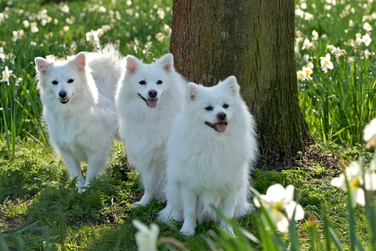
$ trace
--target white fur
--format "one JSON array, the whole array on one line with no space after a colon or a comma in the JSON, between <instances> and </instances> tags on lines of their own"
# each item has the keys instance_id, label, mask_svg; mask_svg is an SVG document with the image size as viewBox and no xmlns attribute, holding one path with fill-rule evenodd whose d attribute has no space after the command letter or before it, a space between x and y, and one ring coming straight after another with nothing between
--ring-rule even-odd
<instances>
[{"instance_id":1,"label":"white fur","mask_svg":"<svg viewBox=\"0 0 376 251\"><path fill-rule=\"evenodd\" d=\"M59 151L72 177L78 177L77 185L81 193L83 187L88 185L106 166L113 140L118 131L118 120L115 108L114 97L117 83L121 76L123 70L124 60L114 46L108 45L103 49L93 53L86 53L82 52L63 61L49 61L39 56L35 59L39 91L43 105L43 115L48 128L50 138L53 144ZM87 160L88 167L85 183L82 175L80 164L81 160ZM62 98L58 95L62 92L66 92L66 98L70 99L66 104L61 103ZM71 84L69 80L74 80Z\"/></svg>"},{"instance_id":2,"label":"white fur","mask_svg":"<svg viewBox=\"0 0 376 251\"><path fill-rule=\"evenodd\" d=\"M165 196L163 190L166 182L164 172L166 168L165 158L164 154L165 150L165 145L170 135L172 126L172 122L175 117L181 110L184 99L183 92L186 83L182 76L176 72L173 66L173 54L167 54L152 64L145 64L133 56L126 56L127 63L125 75L119 83L119 87L116 97L116 105L120 122L120 136L125 142L127 153L137 164L137 170L141 173L141 177L145 192L140 201L135 203L133 206L146 205L151 199L164 200ZM140 96L141 95L146 99L150 99L149 92L156 91L157 105L155 108L150 108ZM145 81L142 85L139 81ZM157 84L159 80L163 83Z\"/></svg>"},{"instance_id":3,"label":"white fur","mask_svg":"<svg viewBox=\"0 0 376 251\"><path fill-rule=\"evenodd\" d=\"M255 133L255 122L246 105L239 93L240 88L235 77L231 76L224 81L213 87L205 87L191 83L187 84L186 97L187 102L181 113L177 116L173 126L173 130L166 147L167 163L167 181L166 188L167 206L159 213L158 220L165 222L169 219L180 221L185 220L181 232L188 235L194 235L196 223L208 220L219 222L224 229L233 234L231 226L217 216L211 205L216 207L223 211L227 218L240 217L251 211L251 204L247 201L249 192L249 177L251 166L257 155L257 143ZM214 124L219 122L217 115L220 113L226 114L227 129L223 132L219 132L205 124L206 121ZM208 111L204 108L210 107L214 108ZM224 104L230 105L224 109Z\"/></svg>"}]
</instances>

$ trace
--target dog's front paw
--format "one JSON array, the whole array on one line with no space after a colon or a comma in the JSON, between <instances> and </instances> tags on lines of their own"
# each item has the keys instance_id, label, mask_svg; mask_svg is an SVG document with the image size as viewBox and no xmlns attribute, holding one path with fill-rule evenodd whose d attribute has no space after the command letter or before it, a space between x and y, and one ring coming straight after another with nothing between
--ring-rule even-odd
<instances>
[{"instance_id":1,"label":"dog's front paw","mask_svg":"<svg viewBox=\"0 0 376 251\"><path fill-rule=\"evenodd\" d=\"M131 209L132 208L144 207L146 204L145 202L145 204L140 201L136 202L131 205Z\"/></svg>"},{"instance_id":2,"label":"dog's front paw","mask_svg":"<svg viewBox=\"0 0 376 251\"><path fill-rule=\"evenodd\" d=\"M235 237L236 237L232 227L225 227L224 229L230 236L234 238Z\"/></svg>"},{"instance_id":3,"label":"dog's front paw","mask_svg":"<svg viewBox=\"0 0 376 251\"><path fill-rule=\"evenodd\" d=\"M187 236L193 236L195 233L195 228L193 227L188 226L184 225L183 226L180 231L183 234Z\"/></svg>"},{"instance_id":4,"label":"dog's front paw","mask_svg":"<svg viewBox=\"0 0 376 251\"><path fill-rule=\"evenodd\" d=\"M232 226L228 224L221 224L222 229L227 232L230 236L234 238L235 237L236 237L233 230Z\"/></svg>"}]
</instances>

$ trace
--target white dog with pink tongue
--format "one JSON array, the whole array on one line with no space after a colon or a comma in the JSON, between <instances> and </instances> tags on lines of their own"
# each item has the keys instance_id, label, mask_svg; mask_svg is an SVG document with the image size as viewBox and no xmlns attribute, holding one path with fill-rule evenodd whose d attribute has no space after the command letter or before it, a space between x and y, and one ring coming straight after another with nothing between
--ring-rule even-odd
<instances>
[{"instance_id":1,"label":"white dog with pink tongue","mask_svg":"<svg viewBox=\"0 0 376 251\"><path fill-rule=\"evenodd\" d=\"M165 189L167 201L167 206L158 214L158 220L164 222L170 219L178 221L184 221L181 232L187 235L194 235L197 222L210 221L218 222L226 230L233 235L231 226L218 216L211 206L218 208L229 218L240 217L251 211L252 207L248 201L249 189L249 176L252 164L257 156L257 143L255 131L255 122L239 92L240 88L235 77L231 76L213 87L206 87L192 83L187 84L186 97L186 104L181 113L176 117L171 134L166 147L167 163L167 184Z\"/></svg>"},{"instance_id":2,"label":"white dog with pink tongue","mask_svg":"<svg viewBox=\"0 0 376 251\"><path fill-rule=\"evenodd\" d=\"M184 98L183 94L186 83L182 76L175 71L173 64L173 54L167 54L152 64L146 64L134 57L130 55L126 57L126 69L125 74L120 81L116 97L116 105L120 122L120 135L125 142L127 154L136 162L136 168L141 174L141 178L145 191L140 201L135 203L133 206L144 206L153 199L162 200L166 198L163 190L166 183L165 173L166 165L164 152L166 143L171 133L173 119L182 109Z\"/></svg>"}]
</instances>

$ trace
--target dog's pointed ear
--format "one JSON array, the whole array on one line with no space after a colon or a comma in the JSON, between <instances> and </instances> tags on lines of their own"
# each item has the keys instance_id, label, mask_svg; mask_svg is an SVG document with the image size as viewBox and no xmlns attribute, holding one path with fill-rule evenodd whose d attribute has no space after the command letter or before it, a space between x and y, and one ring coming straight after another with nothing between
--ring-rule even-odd
<instances>
[{"instance_id":1,"label":"dog's pointed ear","mask_svg":"<svg viewBox=\"0 0 376 251\"><path fill-rule=\"evenodd\" d=\"M37 71L43 74L46 74L51 64L45 59L41 57L37 57L36 59L35 57L35 62Z\"/></svg>"},{"instance_id":2,"label":"dog's pointed ear","mask_svg":"<svg viewBox=\"0 0 376 251\"><path fill-rule=\"evenodd\" d=\"M165 55L158 60L157 61L156 63L160 64L162 67L166 72L170 72L174 70L174 61L173 54L169 53Z\"/></svg>"},{"instance_id":3,"label":"dog's pointed ear","mask_svg":"<svg viewBox=\"0 0 376 251\"><path fill-rule=\"evenodd\" d=\"M197 98L197 96L199 92L199 85L196 84L192 82L189 82L186 87L186 99L189 101L196 100Z\"/></svg>"},{"instance_id":4,"label":"dog's pointed ear","mask_svg":"<svg viewBox=\"0 0 376 251\"><path fill-rule=\"evenodd\" d=\"M68 60L71 62L74 64L75 64L79 71L83 71L85 69L86 63L86 54L85 52L81 52L77 54L77 55L70 59Z\"/></svg>"},{"instance_id":5,"label":"dog's pointed ear","mask_svg":"<svg viewBox=\"0 0 376 251\"><path fill-rule=\"evenodd\" d=\"M129 55L126 58L126 71L131 73L135 73L136 71L142 63L140 60L133 56Z\"/></svg>"},{"instance_id":6,"label":"dog's pointed ear","mask_svg":"<svg viewBox=\"0 0 376 251\"><path fill-rule=\"evenodd\" d=\"M238 95L240 91L240 87L235 76L231 76L227 78L222 82L219 84L221 85L228 89L230 91L231 95Z\"/></svg>"}]
</instances>

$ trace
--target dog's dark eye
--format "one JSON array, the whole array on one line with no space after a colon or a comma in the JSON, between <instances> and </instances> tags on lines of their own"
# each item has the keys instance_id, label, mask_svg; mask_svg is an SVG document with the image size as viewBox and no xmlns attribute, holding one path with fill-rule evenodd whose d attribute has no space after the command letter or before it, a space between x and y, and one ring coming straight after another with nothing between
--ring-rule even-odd
<instances>
[{"instance_id":1,"label":"dog's dark eye","mask_svg":"<svg viewBox=\"0 0 376 251\"><path fill-rule=\"evenodd\" d=\"M212 106L209 106L205 107L205 110L210 111L214 110L213 109L213 107Z\"/></svg>"},{"instance_id":2,"label":"dog's dark eye","mask_svg":"<svg viewBox=\"0 0 376 251\"><path fill-rule=\"evenodd\" d=\"M70 79L69 78L68 83L73 83L74 81L74 79Z\"/></svg>"},{"instance_id":3,"label":"dog's dark eye","mask_svg":"<svg viewBox=\"0 0 376 251\"><path fill-rule=\"evenodd\" d=\"M59 82L55 80L51 82L53 83L51 84L57 85L58 83Z\"/></svg>"},{"instance_id":4,"label":"dog's dark eye","mask_svg":"<svg viewBox=\"0 0 376 251\"><path fill-rule=\"evenodd\" d=\"M143 80L138 83L141 85L145 85L146 83L147 82Z\"/></svg>"},{"instance_id":5,"label":"dog's dark eye","mask_svg":"<svg viewBox=\"0 0 376 251\"><path fill-rule=\"evenodd\" d=\"M162 80L158 80L156 84L159 85L160 85L164 82Z\"/></svg>"},{"instance_id":6,"label":"dog's dark eye","mask_svg":"<svg viewBox=\"0 0 376 251\"><path fill-rule=\"evenodd\" d=\"M226 109L230 106L229 105L225 103L223 106L224 109Z\"/></svg>"}]
</instances>

